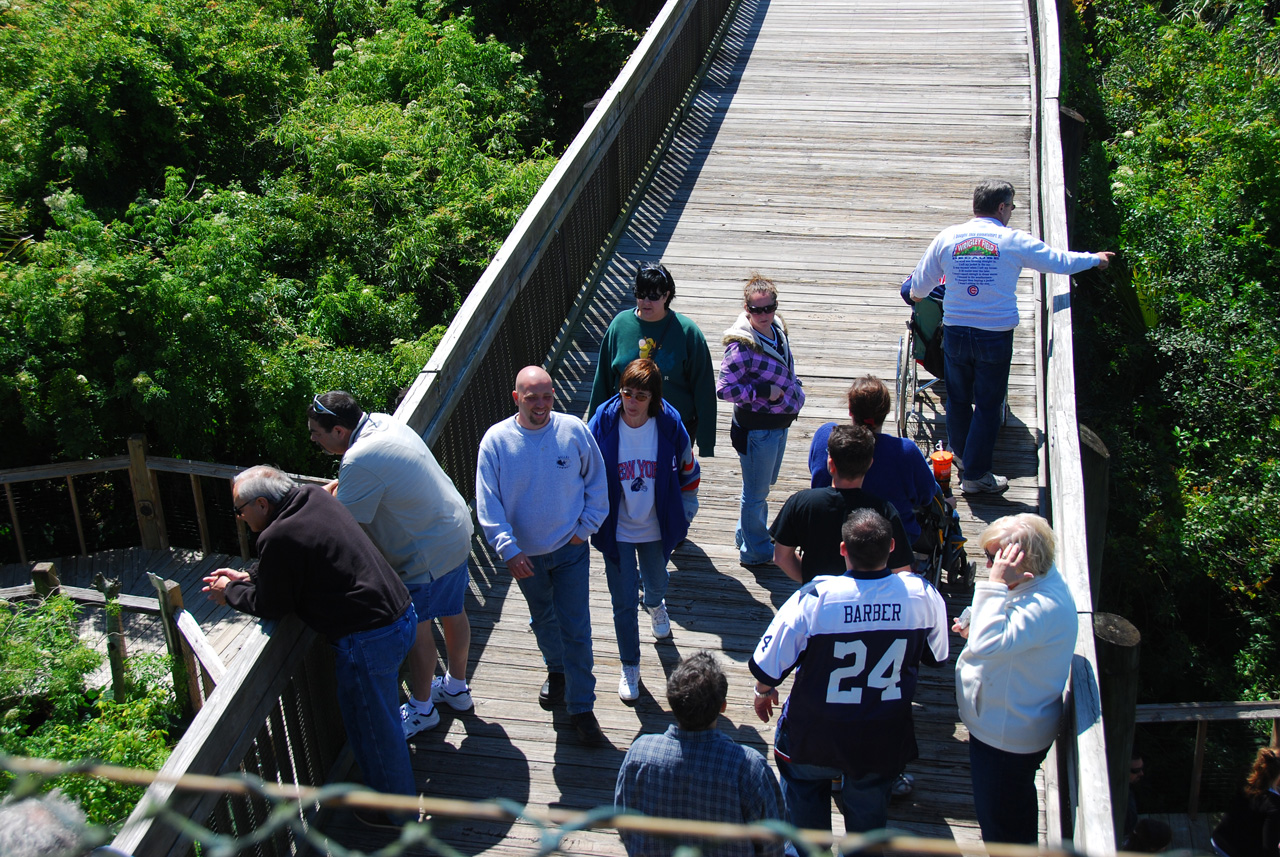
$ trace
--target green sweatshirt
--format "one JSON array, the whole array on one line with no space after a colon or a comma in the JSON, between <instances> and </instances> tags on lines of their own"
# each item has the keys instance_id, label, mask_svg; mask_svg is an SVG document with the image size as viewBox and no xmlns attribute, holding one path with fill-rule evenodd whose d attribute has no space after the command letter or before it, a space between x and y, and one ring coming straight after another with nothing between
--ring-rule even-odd
<instances>
[{"instance_id":1,"label":"green sweatshirt","mask_svg":"<svg viewBox=\"0 0 1280 857\"><path fill-rule=\"evenodd\" d=\"M641 357L642 339L648 357L656 362L663 374L663 398L678 411L687 430L696 441L700 457L713 457L716 437L716 414L715 371L705 337L695 322L669 309L667 315L659 322L642 322L633 309L626 309L611 322L602 341L588 412L589 419L598 407L618 392L621 375L631 361Z\"/></svg>"}]
</instances>

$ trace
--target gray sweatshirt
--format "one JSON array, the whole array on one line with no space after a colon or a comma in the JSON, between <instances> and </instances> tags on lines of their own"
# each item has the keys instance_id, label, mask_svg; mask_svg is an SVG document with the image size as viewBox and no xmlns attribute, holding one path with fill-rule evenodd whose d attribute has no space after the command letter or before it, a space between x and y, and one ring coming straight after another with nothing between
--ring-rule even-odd
<instances>
[{"instance_id":1,"label":"gray sweatshirt","mask_svg":"<svg viewBox=\"0 0 1280 857\"><path fill-rule=\"evenodd\" d=\"M481 441L478 455L476 485L476 513L486 538L505 562L523 552L531 557L550 553L566 545L575 535L584 540L597 531L608 514L608 495L602 455L584 422L565 414L552 411L548 425L534 431L519 426L514 416L491 426Z\"/></svg>"}]
</instances>

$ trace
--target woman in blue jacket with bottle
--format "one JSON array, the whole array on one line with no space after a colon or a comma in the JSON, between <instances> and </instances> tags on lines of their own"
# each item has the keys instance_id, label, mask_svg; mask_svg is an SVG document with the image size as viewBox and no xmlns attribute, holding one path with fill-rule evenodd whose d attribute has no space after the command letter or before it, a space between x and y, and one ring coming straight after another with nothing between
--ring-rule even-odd
<instances>
[{"instance_id":1,"label":"woman in blue jacket with bottle","mask_svg":"<svg viewBox=\"0 0 1280 857\"><path fill-rule=\"evenodd\" d=\"M590 541L604 556L622 671L618 691L622 701L638 699L640 646L637 614L641 584L655 639L670 637L671 629L664 599L668 581L667 562L676 545L688 534L681 491L696 491L700 476L687 433L676 410L662 400L662 372L651 359L637 359L628 364L621 376L619 392L599 407L588 425L604 458L609 500L609 515Z\"/></svg>"}]
</instances>

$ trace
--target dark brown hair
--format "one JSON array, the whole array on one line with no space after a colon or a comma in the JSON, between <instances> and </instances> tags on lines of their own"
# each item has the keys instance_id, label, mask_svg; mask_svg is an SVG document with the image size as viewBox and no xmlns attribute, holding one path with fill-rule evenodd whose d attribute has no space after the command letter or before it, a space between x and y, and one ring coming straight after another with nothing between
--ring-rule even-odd
<instances>
[{"instance_id":1,"label":"dark brown hair","mask_svg":"<svg viewBox=\"0 0 1280 857\"><path fill-rule=\"evenodd\" d=\"M853 422L866 426L874 431L879 431L891 408L891 400L888 388L878 377L870 374L854 380L847 392L848 409Z\"/></svg>"}]
</instances>

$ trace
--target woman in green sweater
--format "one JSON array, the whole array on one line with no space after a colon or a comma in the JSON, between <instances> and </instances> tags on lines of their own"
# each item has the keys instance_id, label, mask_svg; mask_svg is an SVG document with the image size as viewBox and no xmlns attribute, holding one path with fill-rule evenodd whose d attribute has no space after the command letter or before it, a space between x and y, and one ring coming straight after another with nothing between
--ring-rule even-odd
<instances>
[{"instance_id":1,"label":"woman in green sweater","mask_svg":"<svg viewBox=\"0 0 1280 857\"><path fill-rule=\"evenodd\" d=\"M599 406L616 394L622 373L630 362L638 358L652 359L661 370L664 400L677 410L688 434L697 444L700 457L713 457L716 437L716 416L715 369L705 337L694 321L670 309L675 290L674 278L660 263L643 263L635 278L636 309L626 309L613 319L602 339L587 418L591 418ZM685 492L686 519L691 521L698 507L696 492Z\"/></svg>"}]
</instances>

